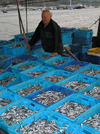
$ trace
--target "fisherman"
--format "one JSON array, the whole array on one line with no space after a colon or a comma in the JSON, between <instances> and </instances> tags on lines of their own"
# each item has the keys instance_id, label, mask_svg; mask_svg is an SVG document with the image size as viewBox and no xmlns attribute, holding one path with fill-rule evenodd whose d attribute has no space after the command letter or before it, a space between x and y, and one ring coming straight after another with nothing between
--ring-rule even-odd
<instances>
[{"instance_id":1,"label":"fisherman","mask_svg":"<svg viewBox=\"0 0 100 134\"><path fill-rule=\"evenodd\" d=\"M29 42L28 48L29 47L30 47L34 45L35 45L36 42L41 39L42 45L43 48L45 52L49 52L52 53L52 57L53 57L58 54L62 55L63 50L63 46L61 36L61 30L59 25L53 20L52 20L51 16L52 18L52 13L48 10L44 10L42 13L42 19L35 31L35 32L32 37L30 41Z\"/></svg>"}]
</instances>

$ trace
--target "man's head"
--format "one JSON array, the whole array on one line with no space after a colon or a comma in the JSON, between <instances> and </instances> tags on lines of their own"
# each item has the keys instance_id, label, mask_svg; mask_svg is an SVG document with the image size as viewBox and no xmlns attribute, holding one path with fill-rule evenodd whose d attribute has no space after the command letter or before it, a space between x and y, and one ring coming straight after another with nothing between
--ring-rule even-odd
<instances>
[{"instance_id":1,"label":"man's head","mask_svg":"<svg viewBox=\"0 0 100 134\"><path fill-rule=\"evenodd\" d=\"M51 19L52 15L52 13L48 10L44 10L42 13L42 20L45 25L48 25Z\"/></svg>"}]
</instances>

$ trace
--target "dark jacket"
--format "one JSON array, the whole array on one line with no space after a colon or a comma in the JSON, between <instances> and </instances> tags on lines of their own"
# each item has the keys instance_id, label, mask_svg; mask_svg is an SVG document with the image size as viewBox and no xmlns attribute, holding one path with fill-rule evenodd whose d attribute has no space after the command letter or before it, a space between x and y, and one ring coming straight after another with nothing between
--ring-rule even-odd
<instances>
[{"instance_id":1,"label":"dark jacket","mask_svg":"<svg viewBox=\"0 0 100 134\"><path fill-rule=\"evenodd\" d=\"M59 26L56 22L51 19L49 24L44 28L44 25L42 21L41 21L35 31L35 32L32 37L29 43L30 46L36 45L34 44L37 42L40 38L42 42L42 46L44 50L44 51L49 52L56 52L61 55L63 51L63 46L61 36L61 30Z\"/></svg>"}]
</instances>

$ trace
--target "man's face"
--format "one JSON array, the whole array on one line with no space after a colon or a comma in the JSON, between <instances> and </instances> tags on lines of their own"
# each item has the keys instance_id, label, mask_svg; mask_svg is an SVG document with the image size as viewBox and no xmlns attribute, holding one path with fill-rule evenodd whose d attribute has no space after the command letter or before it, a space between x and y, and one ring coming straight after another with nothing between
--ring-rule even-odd
<instances>
[{"instance_id":1,"label":"man's face","mask_svg":"<svg viewBox=\"0 0 100 134\"><path fill-rule=\"evenodd\" d=\"M43 12L45 13L42 13L42 20L44 24L48 24L50 22L51 18L51 17L47 12Z\"/></svg>"}]
</instances>

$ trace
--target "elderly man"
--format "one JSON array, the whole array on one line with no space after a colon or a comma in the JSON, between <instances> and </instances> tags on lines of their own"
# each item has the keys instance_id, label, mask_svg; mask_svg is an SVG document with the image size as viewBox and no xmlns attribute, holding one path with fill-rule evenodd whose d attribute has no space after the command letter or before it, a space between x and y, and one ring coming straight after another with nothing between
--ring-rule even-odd
<instances>
[{"instance_id":1,"label":"elderly man","mask_svg":"<svg viewBox=\"0 0 100 134\"><path fill-rule=\"evenodd\" d=\"M56 22L51 19L52 15L50 11L48 10L44 10L42 13L42 20L39 24L35 31L35 32L32 37L29 43L29 46L31 46L35 45L36 41L37 42L40 38L42 42L42 46L45 52L50 52L52 53L52 57L53 57L58 54L62 55L63 50L63 46L61 38L61 30L59 26Z\"/></svg>"}]
</instances>

